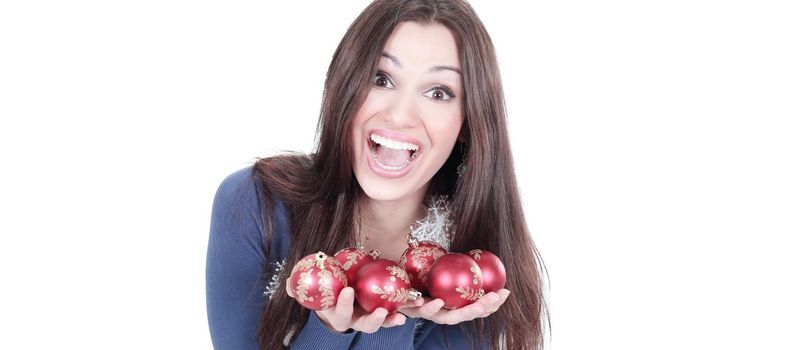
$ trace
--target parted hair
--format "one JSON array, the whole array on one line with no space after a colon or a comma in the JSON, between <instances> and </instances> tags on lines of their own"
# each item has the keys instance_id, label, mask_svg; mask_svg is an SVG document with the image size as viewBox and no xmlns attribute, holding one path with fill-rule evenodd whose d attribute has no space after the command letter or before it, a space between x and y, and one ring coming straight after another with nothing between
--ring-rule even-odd
<instances>
[{"instance_id":1,"label":"parted hair","mask_svg":"<svg viewBox=\"0 0 794 350\"><path fill-rule=\"evenodd\" d=\"M453 34L458 48L464 87L462 142L458 143L445 163L432 179L428 195L447 195L455 230L449 251L464 252L479 248L493 252L500 257L507 269L507 287L512 293L498 311L488 317L466 322L470 342L489 342L492 349L541 349L548 319L543 291L543 263L529 234L519 195L508 137L504 99L495 51L489 35L471 6L463 0L375 0L351 24L334 53L327 73L313 152L309 154L290 152L265 158L257 158L254 170L261 196L265 249L269 254L273 232L273 208L275 198L283 202L287 210L292 239L283 273L282 280L302 257L321 250L330 253L355 244L356 221L351 213L357 213L359 200L365 195L353 173L350 123L370 90L385 43L396 26L403 21L413 21L424 24L437 23L446 26ZM309 312L286 294L285 288L278 288L261 314L257 335L262 349L283 349L306 323ZM460 178L455 170L464 158L468 168ZM264 280L269 280L274 272L271 264L266 264Z\"/></svg>"}]
</instances>

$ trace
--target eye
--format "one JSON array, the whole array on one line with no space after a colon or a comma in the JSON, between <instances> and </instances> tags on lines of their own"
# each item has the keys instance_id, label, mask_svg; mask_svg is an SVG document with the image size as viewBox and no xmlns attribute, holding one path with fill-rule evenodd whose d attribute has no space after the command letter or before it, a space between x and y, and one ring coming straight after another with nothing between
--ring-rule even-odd
<instances>
[{"instance_id":1,"label":"eye","mask_svg":"<svg viewBox=\"0 0 794 350\"><path fill-rule=\"evenodd\" d=\"M455 94L448 87L441 85L435 85L424 95L434 100L439 101L448 101L454 98Z\"/></svg>"},{"instance_id":2,"label":"eye","mask_svg":"<svg viewBox=\"0 0 794 350\"><path fill-rule=\"evenodd\" d=\"M392 89L394 84L393 84L388 76L385 72L379 71L374 75L373 82L378 87L390 88L389 85L391 84Z\"/></svg>"}]
</instances>

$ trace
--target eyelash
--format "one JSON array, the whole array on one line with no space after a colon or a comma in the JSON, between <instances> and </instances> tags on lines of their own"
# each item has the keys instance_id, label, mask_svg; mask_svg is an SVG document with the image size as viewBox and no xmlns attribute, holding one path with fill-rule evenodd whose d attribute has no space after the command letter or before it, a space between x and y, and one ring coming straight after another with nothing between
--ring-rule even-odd
<instances>
[{"instance_id":1,"label":"eyelash","mask_svg":"<svg viewBox=\"0 0 794 350\"><path fill-rule=\"evenodd\" d=\"M449 99L444 100L444 99L439 100L431 98L435 101L444 102L449 101L455 98L456 96L452 90L444 85L440 85L436 84L437 85L433 85L429 91L439 90L443 92L449 96ZM379 77L385 77L391 83L391 79L388 74L382 71L377 71L373 80L373 85Z\"/></svg>"}]
</instances>

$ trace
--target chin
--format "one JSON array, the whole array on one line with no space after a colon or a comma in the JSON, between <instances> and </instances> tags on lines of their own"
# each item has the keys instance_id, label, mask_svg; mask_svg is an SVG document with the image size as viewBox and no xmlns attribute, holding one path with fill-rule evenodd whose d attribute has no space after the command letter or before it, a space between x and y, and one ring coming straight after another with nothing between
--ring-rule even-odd
<instances>
[{"instance_id":1,"label":"chin","mask_svg":"<svg viewBox=\"0 0 794 350\"><path fill-rule=\"evenodd\" d=\"M359 185L367 196L368 197L373 200L382 201L394 201L405 197L409 195L409 192L406 192L404 186L394 186L396 185L387 186L371 183L359 183Z\"/></svg>"}]
</instances>

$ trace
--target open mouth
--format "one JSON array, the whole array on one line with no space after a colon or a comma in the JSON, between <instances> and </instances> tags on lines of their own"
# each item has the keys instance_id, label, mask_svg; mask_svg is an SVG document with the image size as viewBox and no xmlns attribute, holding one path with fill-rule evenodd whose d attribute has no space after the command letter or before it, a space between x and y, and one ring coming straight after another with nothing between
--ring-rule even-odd
<instances>
[{"instance_id":1,"label":"open mouth","mask_svg":"<svg viewBox=\"0 0 794 350\"><path fill-rule=\"evenodd\" d=\"M367 141L374 161L380 167L389 171L399 171L407 167L413 161L418 158L421 153L421 149L420 145L408 142L403 142L394 140L372 133Z\"/></svg>"}]
</instances>

